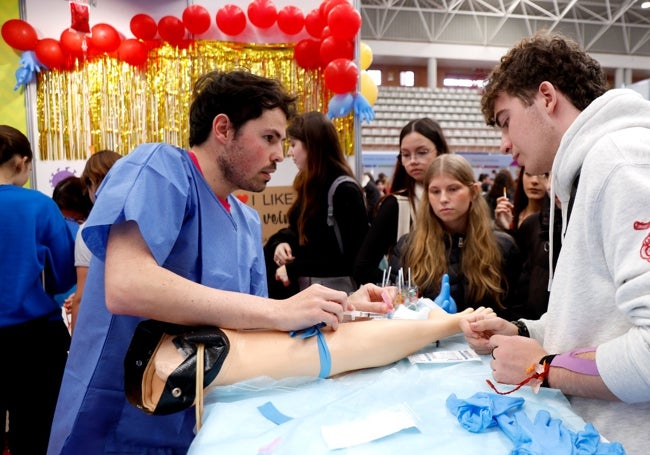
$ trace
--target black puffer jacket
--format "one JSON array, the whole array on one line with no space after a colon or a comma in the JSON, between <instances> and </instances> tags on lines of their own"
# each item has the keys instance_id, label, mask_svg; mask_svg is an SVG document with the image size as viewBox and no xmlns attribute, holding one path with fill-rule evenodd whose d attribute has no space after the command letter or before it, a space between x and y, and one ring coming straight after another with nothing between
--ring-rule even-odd
<instances>
[{"instance_id":1,"label":"black puffer jacket","mask_svg":"<svg viewBox=\"0 0 650 455\"><path fill-rule=\"evenodd\" d=\"M549 276L549 257L550 207L548 197L545 202L540 212L526 218L521 224L515 235L516 240L522 255L522 270L516 291L516 305L513 309L513 318L538 319L546 312L549 296L548 286ZM555 264L560 251L561 239L561 209L555 208L556 212L555 216L554 239L554 254L553 263Z\"/></svg>"},{"instance_id":2,"label":"black puffer jacket","mask_svg":"<svg viewBox=\"0 0 650 455\"><path fill-rule=\"evenodd\" d=\"M481 302L470 302L467 293L467 282L461 271L461 255L465 236L458 234L448 237L447 247L448 267L447 273L450 281L450 292L456 303L458 312L470 307L486 306L493 308L498 315L505 318L512 319L508 308L515 294L509 291L518 280L521 267L521 260L518 248L515 241L509 234L495 230L494 234L502 254L502 287L508 291L504 299L502 299L502 304L506 309L499 307L493 299L485 297ZM405 252L408 238L412 234L405 234L399 241L391 253L389 263L391 267L391 280L396 280L396 273L403 265L402 257ZM434 300L440 292L440 284L428 288L419 290L419 295Z\"/></svg>"}]
</instances>

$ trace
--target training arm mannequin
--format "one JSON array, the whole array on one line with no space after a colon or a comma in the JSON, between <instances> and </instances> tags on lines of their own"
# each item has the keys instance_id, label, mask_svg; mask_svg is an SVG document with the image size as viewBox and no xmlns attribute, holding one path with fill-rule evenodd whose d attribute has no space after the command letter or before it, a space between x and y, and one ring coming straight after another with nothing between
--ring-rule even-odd
<instances>
[{"instance_id":1,"label":"training arm mannequin","mask_svg":"<svg viewBox=\"0 0 650 455\"><path fill-rule=\"evenodd\" d=\"M337 331L324 330L323 334L331 359L331 366L328 377L349 371L386 365L399 360L438 340L460 332L459 321L472 313L493 314L491 309L480 308L475 311L467 310L458 314L449 314L439 309L432 310L427 320L372 320L341 324ZM276 331L246 331L222 330L229 348L215 378L207 387L231 384L255 377L266 376L276 379L297 376L318 376L321 365L317 336L305 339L290 337L287 333ZM173 342L174 335L164 335L162 341L146 367L142 384L142 396L150 398L144 405L145 412L168 412L156 408L169 377L175 375L186 358L176 347Z\"/></svg>"}]
</instances>

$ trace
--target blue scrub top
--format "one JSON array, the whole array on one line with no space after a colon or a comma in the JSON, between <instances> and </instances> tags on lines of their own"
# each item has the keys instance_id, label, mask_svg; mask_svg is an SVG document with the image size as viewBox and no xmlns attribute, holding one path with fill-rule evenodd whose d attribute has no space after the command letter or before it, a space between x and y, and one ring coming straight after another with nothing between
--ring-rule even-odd
<instances>
[{"instance_id":1,"label":"blue scrub top","mask_svg":"<svg viewBox=\"0 0 650 455\"><path fill-rule=\"evenodd\" d=\"M89 453L185 454L194 436L194 409L168 416L147 415L126 401L123 384L123 360L139 318L110 314L105 306L104 283L104 262L110 225L134 220L158 264L190 280L215 288L263 296L267 294L261 227L257 212L229 195L230 214L217 198L186 151L166 144L144 144L116 163L105 178L97 193L97 200L82 232L83 238L93 254L55 416L48 455Z\"/></svg>"}]
</instances>

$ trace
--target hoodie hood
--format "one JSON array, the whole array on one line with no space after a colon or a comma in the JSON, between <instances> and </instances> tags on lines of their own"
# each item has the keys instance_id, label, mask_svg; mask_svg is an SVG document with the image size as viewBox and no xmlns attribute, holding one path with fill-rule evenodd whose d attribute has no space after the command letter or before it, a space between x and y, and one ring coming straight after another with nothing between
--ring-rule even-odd
<instances>
[{"instance_id":1,"label":"hoodie hood","mask_svg":"<svg viewBox=\"0 0 650 455\"><path fill-rule=\"evenodd\" d=\"M563 211L568 202L570 196L572 183L579 172L583 162L594 144L610 133L633 127L650 127L647 121L650 110L650 104L638 93L629 89L612 89L593 101L575 120L563 136L552 166L552 189L562 203Z\"/></svg>"},{"instance_id":2,"label":"hoodie hood","mask_svg":"<svg viewBox=\"0 0 650 455\"><path fill-rule=\"evenodd\" d=\"M650 104L638 93L629 89L612 89L596 99L586 108L580 114L565 133L563 137L553 162L552 170L551 201L555 201L556 195L560 202L562 214L562 239L566 232L568 216L568 208L573 182L578 177L582 165L595 144L611 133L620 131L628 128L639 127L650 128L647 119L650 115ZM552 234L550 240L550 271L549 290L553 273L552 261L554 244ZM551 211L550 225L554 226L554 211Z\"/></svg>"}]
</instances>

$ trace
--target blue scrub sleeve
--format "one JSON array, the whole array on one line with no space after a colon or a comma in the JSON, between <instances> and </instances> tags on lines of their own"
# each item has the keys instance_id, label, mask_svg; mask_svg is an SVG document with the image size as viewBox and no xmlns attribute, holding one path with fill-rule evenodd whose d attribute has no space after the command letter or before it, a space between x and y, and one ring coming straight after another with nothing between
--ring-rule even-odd
<instances>
[{"instance_id":1,"label":"blue scrub sleeve","mask_svg":"<svg viewBox=\"0 0 650 455\"><path fill-rule=\"evenodd\" d=\"M98 190L96 203L82 232L83 239L93 254L104 261L109 230L112 224L127 221L135 221L144 239L158 263L162 265L171 251L178 237L187 208L189 187L187 175L192 173L187 167L190 163L188 159L184 159L182 150L165 144L146 144L135 149L127 159L119 160L111 169ZM152 147L156 149L154 153L150 153Z\"/></svg>"}]
</instances>

